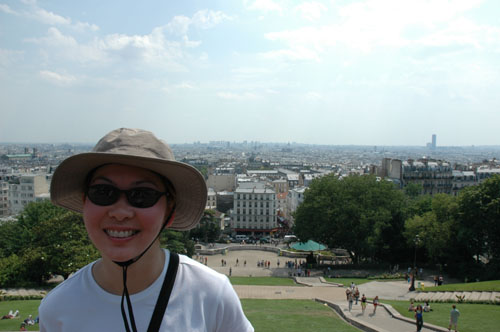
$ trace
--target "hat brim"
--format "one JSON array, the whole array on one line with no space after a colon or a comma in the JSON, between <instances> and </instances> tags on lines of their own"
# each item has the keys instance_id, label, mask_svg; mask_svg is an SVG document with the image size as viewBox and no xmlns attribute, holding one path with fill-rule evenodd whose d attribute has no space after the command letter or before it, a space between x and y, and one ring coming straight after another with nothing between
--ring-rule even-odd
<instances>
[{"instance_id":1,"label":"hat brim","mask_svg":"<svg viewBox=\"0 0 500 332\"><path fill-rule=\"evenodd\" d=\"M181 162L162 159L109 153L90 152L75 155L64 160L57 168L53 175L50 189L51 199L54 204L82 214L83 208L83 192L86 178L89 172L98 167L107 164L120 164L138 167L150 170L163 176L170 181L176 192L176 204L175 217L168 229L179 230L189 230L197 225L205 208L207 200L207 189L205 181L201 173L192 166Z\"/></svg>"}]
</instances>

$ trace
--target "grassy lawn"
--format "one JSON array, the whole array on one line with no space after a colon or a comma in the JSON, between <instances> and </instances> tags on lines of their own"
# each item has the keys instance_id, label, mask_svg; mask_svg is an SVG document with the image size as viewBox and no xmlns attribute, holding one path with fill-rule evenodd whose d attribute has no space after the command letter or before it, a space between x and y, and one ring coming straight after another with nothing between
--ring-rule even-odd
<instances>
[{"instance_id":1,"label":"grassy lawn","mask_svg":"<svg viewBox=\"0 0 500 332\"><path fill-rule=\"evenodd\" d=\"M269 277L229 277L230 281L233 285L248 285L271 286L300 286L295 283L293 279L289 278Z\"/></svg>"},{"instance_id":2,"label":"grassy lawn","mask_svg":"<svg viewBox=\"0 0 500 332\"><path fill-rule=\"evenodd\" d=\"M326 278L325 276L325 280L331 282L342 284L345 286L350 286L351 282L353 282L357 285L359 286L359 285L370 282L375 281L375 280L364 278Z\"/></svg>"},{"instance_id":3,"label":"grassy lawn","mask_svg":"<svg viewBox=\"0 0 500 332\"><path fill-rule=\"evenodd\" d=\"M361 331L344 322L328 307L316 302L309 300L272 300L250 299L242 299L241 301L245 314L254 327L256 332L302 332L306 331L323 332L358 332Z\"/></svg>"},{"instance_id":4,"label":"grassy lawn","mask_svg":"<svg viewBox=\"0 0 500 332\"><path fill-rule=\"evenodd\" d=\"M0 320L0 331L18 331L22 322L31 314L35 319L38 315L38 308L41 300L22 300L18 301L0 301L0 315L3 316L9 313L10 310L14 311L19 309L19 318ZM39 329L38 325L26 327L28 331L38 331Z\"/></svg>"},{"instance_id":5,"label":"grassy lawn","mask_svg":"<svg viewBox=\"0 0 500 332\"><path fill-rule=\"evenodd\" d=\"M421 291L480 291L495 291L500 292L500 280L494 280L496 281L473 282L469 283L449 284L445 284L440 286L434 287L425 287L425 290L419 289Z\"/></svg>"},{"instance_id":6,"label":"grassy lawn","mask_svg":"<svg viewBox=\"0 0 500 332\"><path fill-rule=\"evenodd\" d=\"M458 323L458 330L461 332L491 332L499 330L500 322L500 306L496 305L476 304L456 304L461 314ZM431 307L433 311L424 314L424 323L426 322L447 328L449 323L449 314L452 307L452 303L430 303ZM409 301L403 301L381 300L382 303L390 304L392 306L402 315L409 318L414 319L414 313L408 311Z\"/></svg>"}]
</instances>

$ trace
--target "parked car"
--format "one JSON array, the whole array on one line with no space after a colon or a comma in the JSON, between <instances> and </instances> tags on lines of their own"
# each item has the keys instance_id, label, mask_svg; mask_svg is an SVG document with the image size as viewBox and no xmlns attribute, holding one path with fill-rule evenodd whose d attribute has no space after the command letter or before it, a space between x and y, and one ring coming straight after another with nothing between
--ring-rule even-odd
<instances>
[{"instance_id":1,"label":"parked car","mask_svg":"<svg viewBox=\"0 0 500 332\"><path fill-rule=\"evenodd\" d=\"M265 236L263 237L262 237L259 239L260 243L270 243L270 238L266 236Z\"/></svg>"}]
</instances>

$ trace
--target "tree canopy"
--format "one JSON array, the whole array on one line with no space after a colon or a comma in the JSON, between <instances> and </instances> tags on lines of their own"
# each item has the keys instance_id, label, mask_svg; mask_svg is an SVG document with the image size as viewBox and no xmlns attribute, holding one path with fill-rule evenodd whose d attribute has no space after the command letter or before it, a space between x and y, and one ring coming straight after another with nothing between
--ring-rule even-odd
<instances>
[{"instance_id":1,"label":"tree canopy","mask_svg":"<svg viewBox=\"0 0 500 332\"><path fill-rule=\"evenodd\" d=\"M375 176L350 176L340 180L333 174L314 181L304 195L304 200L295 213L295 222L294 231L301 241L312 239L326 244L330 247L347 249L355 263L368 259L372 261L397 261L399 249L405 248L405 241L403 237L405 195L390 182L377 180Z\"/></svg>"}]
</instances>

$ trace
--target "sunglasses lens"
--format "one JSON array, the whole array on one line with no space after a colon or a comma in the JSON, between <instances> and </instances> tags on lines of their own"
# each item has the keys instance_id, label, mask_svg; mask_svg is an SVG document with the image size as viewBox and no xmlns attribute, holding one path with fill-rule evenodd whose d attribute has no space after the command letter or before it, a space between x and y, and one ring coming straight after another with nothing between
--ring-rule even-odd
<instances>
[{"instance_id":1,"label":"sunglasses lens","mask_svg":"<svg viewBox=\"0 0 500 332\"><path fill-rule=\"evenodd\" d=\"M147 208L152 206L156 204L156 203L163 193L162 193L150 188L136 188L128 191L127 194L127 198L130 204L135 207L140 208Z\"/></svg>"},{"instance_id":2,"label":"sunglasses lens","mask_svg":"<svg viewBox=\"0 0 500 332\"><path fill-rule=\"evenodd\" d=\"M99 185L95 185L88 188L87 196L94 204L102 206L106 206L114 204L118 200L120 193L118 189L110 185L103 184Z\"/></svg>"}]
</instances>

